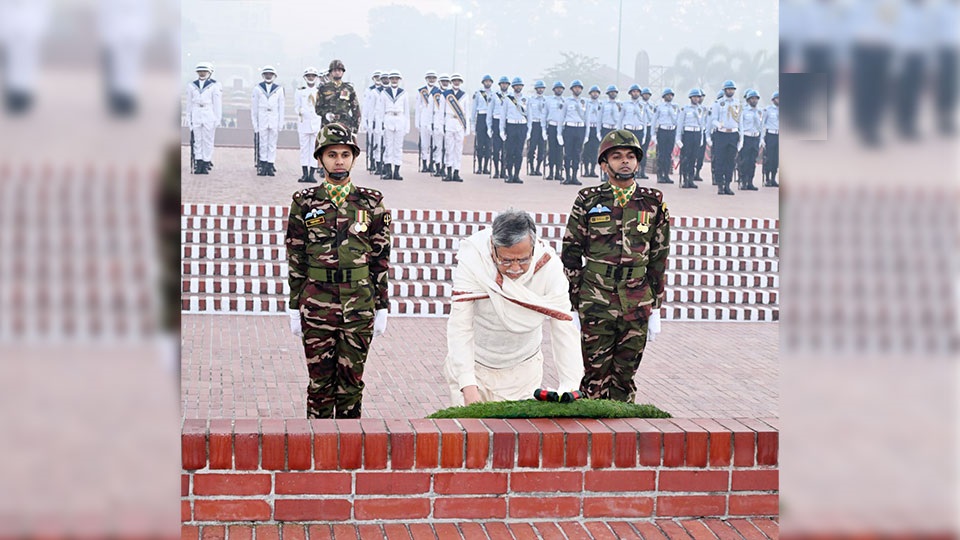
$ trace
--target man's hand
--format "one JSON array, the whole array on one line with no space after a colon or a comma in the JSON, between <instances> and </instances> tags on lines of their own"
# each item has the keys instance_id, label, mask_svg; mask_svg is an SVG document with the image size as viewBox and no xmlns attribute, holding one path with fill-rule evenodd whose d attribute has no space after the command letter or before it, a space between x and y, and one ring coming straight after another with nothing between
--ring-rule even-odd
<instances>
[{"instance_id":1,"label":"man's hand","mask_svg":"<svg viewBox=\"0 0 960 540\"><path fill-rule=\"evenodd\" d=\"M682 150L683 144L681 140L677 140L676 143L677 148L681 148Z\"/></svg>"},{"instance_id":2,"label":"man's hand","mask_svg":"<svg viewBox=\"0 0 960 540\"><path fill-rule=\"evenodd\" d=\"M738 152L742 150L743 146L743 140L741 139L738 143L737 150Z\"/></svg>"},{"instance_id":3,"label":"man's hand","mask_svg":"<svg viewBox=\"0 0 960 540\"><path fill-rule=\"evenodd\" d=\"M291 333L301 338L303 335L301 323L301 316L299 310L289 309L287 311L289 318L289 322Z\"/></svg>"},{"instance_id":4,"label":"man's hand","mask_svg":"<svg viewBox=\"0 0 960 540\"><path fill-rule=\"evenodd\" d=\"M564 146L564 142L562 134L558 134L557 137L557 141L560 146Z\"/></svg>"},{"instance_id":5,"label":"man's hand","mask_svg":"<svg viewBox=\"0 0 960 540\"><path fill-rule=\"evenodd\" d=\"M759 143L759 147L762 148L766 147L765 146L765 140L762 138L761 138Z\"/></svg>"},{"instance_id":6,"label":"man's hand","mask_svg":"<svg viewBox=\"0 0 960 540\"><path fill-rule=\"evenodd\" d=\"M479 393L478 387L475 385L470 385L461 389L463 396L465 405L470 405L477 402L481 402L481 397Z\"/></svg>"},{"instance_id":7,"label":"man's hand","mask_svg":"<svg viewBox=\"0 0 960 540\"><path fill-rule=\"evenodd\" d=\"M382 335L386 332L387 326L387 317L388 309L381 309L376 311L374 322L373 337L378 337Z\"/></svg>"},{"instance_id":8,"label":"man's hand","mask_svg":"<svg viewBox=\"0 0 960 540\"><path fill-rule=\"evenodd\" d=\"M487 133L488 138L492 138L493 134L492 130L488 128Z\"/></svg>"}]
</instances>

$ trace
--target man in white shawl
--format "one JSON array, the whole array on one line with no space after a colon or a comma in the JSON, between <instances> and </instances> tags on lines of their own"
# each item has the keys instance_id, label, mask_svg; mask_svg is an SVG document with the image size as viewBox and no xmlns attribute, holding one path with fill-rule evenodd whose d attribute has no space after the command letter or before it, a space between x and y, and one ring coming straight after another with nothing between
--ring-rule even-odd
<instances>
[{"instance_id":1,"label":"man in white shawl","mask_svg":"<svg viewBox=\"0 0 960 540\"><path fill-rule=\"evenodd\" d=\"M450 385L453 406L466 405L480 401L499 401L529 399L542 384L544 358L541 349L543 324L549 322L553 353L559 376L558 393L577 390L584 372L580 342L579 319L572 311L568 292L569 286L559 257L554 249L537 238L535 222L525 211L511 209L498 215L491 226L461 241L454 278L452 306L447 331L448 352L445 363L445 376Z\"/></svg>"}]
</instances>

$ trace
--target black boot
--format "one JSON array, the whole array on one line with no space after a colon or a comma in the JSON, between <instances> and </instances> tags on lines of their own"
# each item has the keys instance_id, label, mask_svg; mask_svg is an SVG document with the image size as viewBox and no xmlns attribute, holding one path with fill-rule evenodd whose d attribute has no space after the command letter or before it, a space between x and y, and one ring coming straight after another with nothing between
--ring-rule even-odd
<instances>
[{"instance_id":1,"label":"black boot","mask_svg":"<svg viewBox=\"0 0 960 540\"><path fill-rule=\"evenodd\" d=\"M275 172L276 172L275 168L274 163L270 162L267 162L267 173L265 173L269 176L275 176Z\"/></svg>"},{"instance_id":2,"label":"black boot","mask_svg":"<svg viewBox=\"0 0 960 540\"><path fill-rule=\"evenodd\" d=\"M199 160L195 160L194 164L193 173L194 174L204 174L202 171L203 167L203 165L202 167L203 161Z\"/></svg>"},{"instance_id":3,"label":"black boot","mask_svg":"<svg viewBox=\"0 0 960 540\"><path fill-rule=\"evenodd\" d=\"M310 167L309 170L309 174L306 180L307 183L317 183L317 181L315 177L315 174L317 170L318 169L314 167Z\"/></svg>"},{"instance_id":4,"label":"black boot","mask_svg":"<svg viewBox=\"0 0 960 540\"><path fill-rule=\"evenodd\" d=\"M488 156L484 158L484 161L482 170L482 174L485 174L490 175L491 172L490 167L491 158Z\"/></svg>"},{"instance_id":5,"label":"black boot","mask_svg":"<svg viewBox=\"0 0 960 540\"><path fill-rule=\"evenodd\" d=\"M453 181L453 171L452 166L447 166L446 169L445 176L448 180Z\"/></svg>"},{"instance_id":6,"label":"black boot","mask_svg":"<svg viewBox=\"0 0 960 540\"><path fill-rule=\"evenodd\" d=\"M573 185L583 185L581 184L583 183L578 180L577 175L579 167L572 167L571 170L572 176L569 183Z\"/></svg>"},{"instance_id":7,"label":"black boot","mask_svg":"<svg viewBox=\"0 0 960 540\"><path fill-rule=\"evenodd\" d=\"M542 162L538 161L536 165L534 172L530 175L535 176L542 176L541 168Z\"/></svg>"},{"instance_id":8,"label":"black boot","mask_svg":"<svg viewBox=\"0 0 960 540\"><path fill-rule=\"evenodd\" d=\"M301 183L304 183L308 181L308 166L302 166L302 175L297 181Z\"/></svg>"},{"instance_id":9,"label":"black boot","mask_svg":"<svg viewBox=\"0 0 960 540\"><path fill-rule=\"evenodd\" d=\"M451 180L451 181L456 182L463 182L463 179L460 177L458 168L457 169L453 171L453 176Z\"/></svg>"},{"instance_id":10,"label":"black boot","mask_svg":"<svg viewBox=\"0 0 960 540\"><path fill-rule=\"evenodd\" d=\"M379 162L376 162L374 170L374 174L378 175L379 176L383 174L383 164Z\"/></svg>"},{"instance_id":11,"label":"black boot","mask_svg":"<svg viewBox=\"0 0 960 540\"><path fill-rule=\"evenodd\" d=\"M394 167L393 174L393 180L403 180L403 178L400 174L400 166L398 165Z\"/></svg>"},{"instance_id":12,"label":"black boot","mask_svg":"<svg viewBox=\"0 0 960 540\"><path fill-rule=\"evenodd\" d=\"M723 195L735 195L735 194L730 188L730 183L732 183L728 180L723 186L723 191L720 193Z\"/></svg>"},{"instance_id":13,"label":"black boot","mask_svg":"<svg viewBox=\"0 0 960 540\"><path fill-rule=\"evenodd\" d=\"M546 180L554 180L554 166L549 164L548 169L549 167L548 174L543 178Z\"/></svg>"},{"instance_id":14,"label":"black boot","mask_svg":"<svg viewBox=\"0 0 960 540\"><path fill-rule=\"evenodd\" d=\"M759 189L754 185L752 177L744 179L744 180L742 189L748 191L756 191Z\"/></svg>"},{"instance_id":15,"label":"black boot","mask_svg":"<svg viewBox=\"0 0 960 540\"><path fill-rule=\"evenodd\" d=\"M390 164L384 163L382 167L382 172L381 179L388 180L392 179L392 167Z\"/></svg>"},{"instance_id":16,"label":"black boot","mask_svg":"<svg viewBox=\"0 0 960 540\"><path fill-rule=\"evenodd\" d=\"M769 187L779 187L779 185L775 178L776 176L776 171L772 171L770 174L769 181Z\"/></svg>"},{"instance_id":17,"label":"black boot","mask_svg":"<svg viewBox=\"0 0 960 540\"><path fill-rule=\"evenodd\" d=\"M264 161L258 161L257 168L257 175L260 176L265 176L266 172L265 163Z\"/></svg>"}]
</instances>

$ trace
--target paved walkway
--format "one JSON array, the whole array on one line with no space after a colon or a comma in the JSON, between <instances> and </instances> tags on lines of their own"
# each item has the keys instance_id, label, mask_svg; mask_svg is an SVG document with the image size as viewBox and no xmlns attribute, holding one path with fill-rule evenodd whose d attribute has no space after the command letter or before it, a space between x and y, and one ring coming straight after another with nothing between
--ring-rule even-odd
<instances>
[{"instance_id":1,"label":"paved walkway","mask_svg":"<svg viewBox=\"0 0 960 540\"><path fill-rule=\"evenodd\" d=\"M663 333L648 345L637 377L639 402L653 404L679 417L778 417L778 323L663 322ZM299 339L290 334L286 316L182 315L182 388L183 418L305 418L306 368ZM365 370L364 416L374 418L418 418L449 406L449 390L440 373L446 350L446 318L390 318L387 334L374 340ZM548 341L545 347L545 385L555 386L557 378Z\"/></svg>"},{"instance_id":2,"label":"paved walkway","mask_svg":"<svg viewBox=\"0 0 960 540\"><path fill-rule=\"evenodd\" d=\"M375 188L384 192L386 205L390 208L424 209L501 210L511 206L533 212L569 212L578 190L578 186L567 186L538 177L521 176L525 183L521 185L506 185L503 180L472 174L472 156L464 156L464 183L450 183L418 172L414 154L406 153L401 171L405 181L388 181L369 175L361 162L352 172L356 184ZM189 167L189 147L182 147L182 202L197 203L268 204L290 205L292 193L311 185L295 182L301 173L298 150L280 149L277 154L277 177L258 177L254 168L252 148L216 148L214 159L215 167L211 175L191 175ZM735 196L719 196L710 184L708 163L703 170L705 179L696 190L680 189L675 185L657 185L654 179L641 180L641 185L661 188L673 216L681 216L778 218L779 214L779 188L761 188L755 192L737 192ZM598 184L598 179L582 179L584 186Z\"/></svg>"}]
</instances>

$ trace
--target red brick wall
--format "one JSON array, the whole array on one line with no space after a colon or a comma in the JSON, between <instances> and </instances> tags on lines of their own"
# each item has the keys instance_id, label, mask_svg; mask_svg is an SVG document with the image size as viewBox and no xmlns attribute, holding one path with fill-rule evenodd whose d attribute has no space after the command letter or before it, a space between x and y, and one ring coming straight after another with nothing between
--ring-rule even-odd
<instances>
[{"instance_id":1,"label":"red brick wall","mask_svg":"<svg viewBox=\"0 0 960 540\"><path fill-rule=\"evenodd\" d=\"M506 520L774 516L778 514L778 420L770 419L574 420L570 419L500 420L335 420L248 420L185 420L182 431L182 518L186 530L196 531L198 527L296 522L420 520Z\"/></svg>"}]
</instances>

